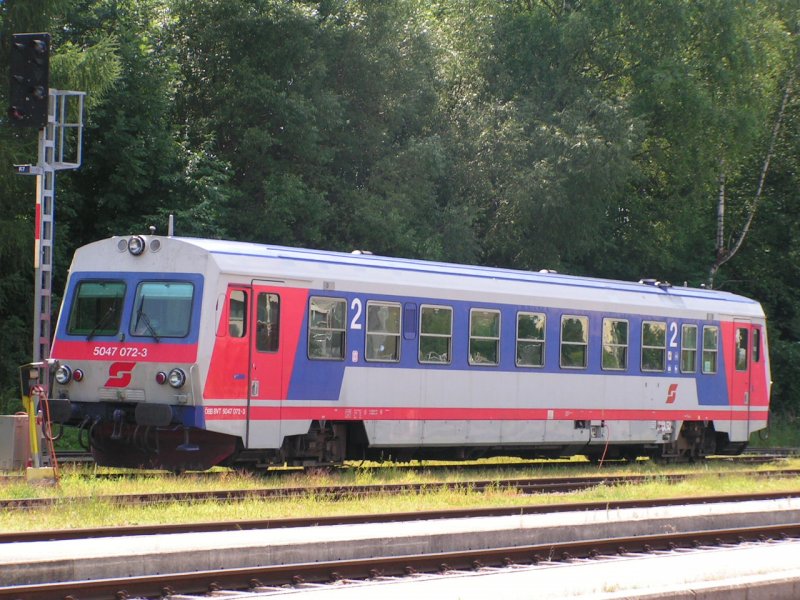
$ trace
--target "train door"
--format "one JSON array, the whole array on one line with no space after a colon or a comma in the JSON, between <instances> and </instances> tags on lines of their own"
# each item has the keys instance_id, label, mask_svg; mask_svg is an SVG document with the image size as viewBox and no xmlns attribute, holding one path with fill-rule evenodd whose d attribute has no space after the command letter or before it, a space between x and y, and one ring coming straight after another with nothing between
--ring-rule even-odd
<instances>
[{"instance_id":1,"label":"train door","mask_svg":"<svg viewBox=\"0 0 800 600\"><path fill-rule=\"evenodd\" d=\"M247 410L248 416L247 447L259 447L267 441L264 437L267 431L279 426L281 415L281 405L283 385L285 337L281 316L283 289L253 281L252 285L251 322L249 385ZM273 437L277 431L270 431Z\"/></svg>"},{"instance_id":2,"label":"train door","mask_svg":"<svg viewBox=\"0 0 800 600\"><path fill-rule=\"evenodd\" d=\"M732 344L734 351L732 363L729 367L731 375L730 403L734 412L732 416L737 421L747 423L747 432L749 436L749 418L751 387L751 341L752 329L749 321L734 319Z\"/></svg>"}]
</instances>

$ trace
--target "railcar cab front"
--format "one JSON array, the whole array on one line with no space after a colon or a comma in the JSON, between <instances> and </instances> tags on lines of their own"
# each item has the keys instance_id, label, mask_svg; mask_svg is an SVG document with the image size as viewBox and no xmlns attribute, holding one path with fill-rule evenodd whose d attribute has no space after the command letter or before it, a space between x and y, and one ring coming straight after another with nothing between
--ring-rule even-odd
<instances>
[{"instance_id":1,"label":"railcar cab front","mask_svg":"<svg viewBox=\"0 0 800 600\"><path fill-rule=\"evenodd\" d=\"M202 425L202 411L197 406L199 384L196 365L200 315L204 284L203 273L174 268L162 238L134 236L98 242L80 250L73 261L52 350L52 357L57 363L51 401L51 416L54 421L81 427L81 442L93 452L98 463L122 466L169 466L170 455L183 446L184 452L197 446L189 438L189 431ZM160 455L155 464L150 457ZM200 467L207 461L200 456Z\"/></svg>"}]
</instances>

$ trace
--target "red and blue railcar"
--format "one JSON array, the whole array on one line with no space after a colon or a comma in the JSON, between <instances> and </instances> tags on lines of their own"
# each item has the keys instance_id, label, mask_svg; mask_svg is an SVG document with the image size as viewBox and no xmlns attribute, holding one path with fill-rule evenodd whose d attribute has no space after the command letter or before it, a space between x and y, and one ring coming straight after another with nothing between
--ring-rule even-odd
<instances>
[{"instance_id":1,"label":"red and blue railcar","mask_svg":"<svg viewBox=\"0 0 800 600\"><path fill-rule=\"evenodd\" d=\"M81 428L81 438L101 465L203 470L218 464L332 464L351 459L470 458L497 455L532 457L571 455L676 458L740 452L768 419L770 377L765 318L758 302L726 292L675 286L655 281L625 282L482 267L224 241L149 235L111 238L79 248L73 259L51 354L57 365L49 409L54 420Z\"/></svg>"}]
</instances>

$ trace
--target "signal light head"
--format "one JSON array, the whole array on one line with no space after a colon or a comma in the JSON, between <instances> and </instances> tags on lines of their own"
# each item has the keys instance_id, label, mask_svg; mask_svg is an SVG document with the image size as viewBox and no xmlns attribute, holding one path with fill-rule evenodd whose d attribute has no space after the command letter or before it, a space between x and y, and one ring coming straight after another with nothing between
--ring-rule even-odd
<instances>
[{"instance_id":1,"label":"signal light head","mask_svg":"<svg viewBox=\"0 0 800 600\"><path fill-rule=\"evenodd\" d=\"M18 126L35 127L41 129L47 125L49 117L49 47L51 38L49 33L26 33L22 34L13 34L9 60L10 74L9 103L9 123Z\"/></svg>"},{"instance_id":2,"label":"signal light head","mask_svg":"<svg viewBox=\"0 0 800 600\"><path fill-rule=\"evenodd\" d=\"M9 119L14 122L22 121L25 117L24 113L16 106L10 106L7 112Z\"/></svg>"}]
</instances>

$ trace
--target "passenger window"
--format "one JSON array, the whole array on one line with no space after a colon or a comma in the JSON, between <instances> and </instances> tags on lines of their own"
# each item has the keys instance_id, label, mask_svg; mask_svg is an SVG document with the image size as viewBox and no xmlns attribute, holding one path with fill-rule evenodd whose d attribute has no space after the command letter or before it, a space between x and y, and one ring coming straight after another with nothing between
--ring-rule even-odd
<instances>
[{"instance_id":1,"label":"passenger window","mask_svg":"<svg viewBox=\"0 0 800 600\"><path fill-rule=\"evenodd\" d=\"M421 308L419 351L419 361L423 363L430 363L449 364L451 360L452 328L452 308L440 306L423 306Z\"/></svg>"},{"instance_id":2,"label":"passenger window","mask_svg":"<svg viewBox=\"0 0 800 600\"><path fill-rule=\"evenodd\" d=\"M735 362L737 371L747 371L748 365L749 330L746 328L737 328L736 333L736 357Z\"/></svg>"},{"instance_id":3,"label":"passenger window","mask_svg":"<svg viewBox=\"0 0 800 600\"><path fill-rule=\"evenodd\" d=\"M623 370L627 369L627 355L628 351L629 327L628 321L616 319L606 318L603 321L603 331L602 368L606 370Z\"/></svg>"},{"instance_id":4,"label":"passenger window","mask_svg":"<svg viewBox=\"0 0 800 600\"><path fill-rule=\"evenodd\" d=\"M228 325L229 336L236 338L243 338L246 334L247 294L241 290L231 290L229 300Z\"/></svg>"},{"instance_id":5,"label":"passenger window","mask_svg":"<svg viewBox=\"0 0 800 600\"><path fill-rule=\"evenodd\" d=\"M561 321L561 335L560 366L563 368L587 368L588 342L588 317L564 315Z\"/></svg>"},{"instance_id":6,"label":"passenger window","mask_svg":"<svg viewBox=\"0 0 800 600\"><path fill-rule=\"evenodd\" d=\"M715 326L707 326L703 328L703 341L702 372L705 374L714 374L717 372L718 354L718 328Z\"/></svg>"},{"instance_id":7,"label":"passenger window","mask_svg":"<svg viewBox=\"0 0 800 600\"><path fill-rule=\"evenodd\" d=\"M661 322L644 321L642 325L642 344L641 367L642 371L661 372L665 371L666 365L666 324Z\"/></svg>"},{"instance_id":8,"label":"passenger window","mask_svg":"<svg viewBox=\"0 0 800 600\"><path fill-rule=\"evenodd\" d=\"M681 372L686 373L694 373L696 370L697 346L697 326L689 324L682 325L681 344Z\"/></svg>"},{"instance_id":9,"label":"passenger window","mask_svg":"<svg viewBox=\"0 0 800 600\"><path fill-rule=\"evenodd\" d=\"M280 318L280 297L275 294L262 292L258 294L257 303L257 323L256 350L264 352L276 352L279 348Z\"/></svg>"},{"instance_id":10,"label":"passenger window","mask_svg":"<svg viewBox=\"0 0 800 600\"><path fill-rule=\"evenodd\" d=\"M311 297L309 306L308 327L308 355L310 359L333 360L344 360L346 337L345 339L346 303L344 299L324 297Z\"/></svg>"},{"instance_id":11,"label":"passenger window","mask_svg":"<svg viewBox=\"0 0 800 600\"><path fill-rule=\"evenodd\" d=\"M396 303L374 302L368 300L367 304L366 339L366 350L365 357L367 361L390 362L396 362L400 359L401 305Z\"/></svg>"},{"instance_id":12,"label":"passenger window","mask_svg":"<svg viewBox=\"0 0 800 600\"><path fill-rule=\"evenodd\" d=\"M517 318L516 365L524 367L543 367L545 352L545 330L546 316L541 313L535 313L519 312Z\"/></svg>"},{"instance_id":13,"label":"passenger window","mask_svg":"<svg viewBox=\"0 0 800 600\"><path fill-rule=\"evenodd\" d=\"M469 364L490 366L499 364L500 318L500 312L495 310L477 309L471 309L470 318Z\"/></svg>"}]
</instances>

